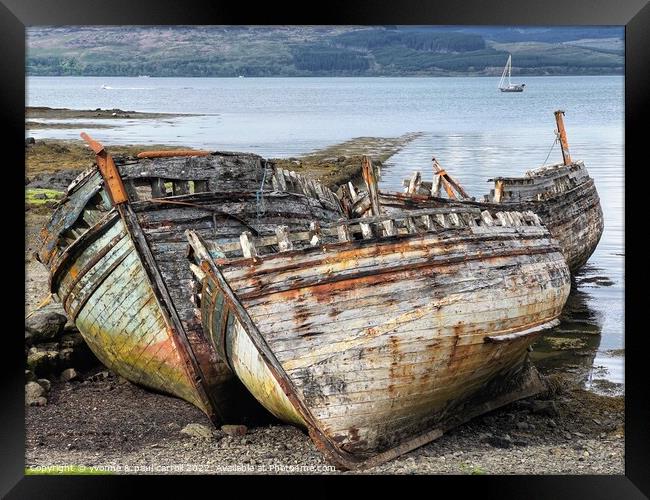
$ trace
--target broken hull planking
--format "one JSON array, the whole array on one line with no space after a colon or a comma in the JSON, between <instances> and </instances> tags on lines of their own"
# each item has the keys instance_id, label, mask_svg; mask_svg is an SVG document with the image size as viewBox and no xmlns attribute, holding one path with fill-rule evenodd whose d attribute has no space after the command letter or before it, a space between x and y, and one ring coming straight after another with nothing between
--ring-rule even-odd
<instances>
[{"instance_id":1,"label":"broken hull planking","mask_svg":"<svg viewBox=\"0 0 650 500\"><path fill-rule=\"evenodd\" d=\"M341 216L340 204L332 192L289 171L271 168L256 155L225 154L212 158L193 158L120 162L120 169L134 211L129 230L123 218L125 212L113 208L99 171L95 168L85 172L69 187L69 193L41 233L42 243L38 259L49 268L51 287L95 354L105 365L131 381L184 399L197 406L215 421L246 421L259 411L259 406L225 364L218 357L205 337L190 301L194 284L191 273L184 264L187 248L182 231L190 229L209 234L219 242L238 237L249 219L261 235L289 216L292 227L305 229L314 218L333 220ZM272 189L281 185L289 192L191 193L197 189L232 187L231 183L239 187L264 186ZM163 281L162 286L172 300L166 302L154 285L156 275ZM172 319L172 313L178 315L180 325ZM144 239L137 243L136 233ZM146 252L153 258L147 261Z\"/></svg>"},{"instance_id":2,"label":"broken hull planking","mask_svg":"<svg viewBox=\"0 0 650 500\"><path fill-rule=\"evenodd\" d=\"M188 368L177 341L163 315L156 297L148 282L145 269L119 217L95 242L80 253L67 273L62 277L59 288L59 295L63 300L66 312L74 321L89 347L103 364L128 380L156 390L178 396L209 413L209 409L197 391L193 377ZM100 259L94 263L98 251L105 249L116 236L121 240ZM83 276L76 271L93 264Z\"/></svg>"},{"instance_id":3,"label":"broken hull planking","mask_svg":"<svg viewBox=\"0 0 650 500\"><path fill-rule=\"evenodd\" d=\"M575 272L586 263L597 247L604 229L604 221L599 196L593 179L589 177L584 165L579 162L570 166L552 166L539 169L538 176L504 179L505 185L501 194L501 202L495 202L494 190L486 197L489 201L452 200L445 198L427 195L379 192L379 201L382 208L386 213L390 214L405 210L457 206L469 206L491 211L508 210L534 212L541 218L553 237L557 239L571 271ZM356 202L353 210L358 217L370 210L369 198L363 197Z\"/></svg>"},{"instance_id":4,"label":"broken hull planking","mask_svg":"<svg viewBox=\"0 0 650 500\"><path fill-rule=\"evenodd\" d=\"M276 416L308 428L319 445L334 462L345 469L362 466L381 454L388 460L408 441L446 425L445 420L457 419L453 408L467 401L498 375L516 371L526 358L526 348L536 339L538 331L558 317L569 293L569 273L561 253L542 229L537 235L490 237L472 227L462 231L352 242L305 251L274 255L255 262L248 259L220 263L217 271L205 262L201 265L207 274L202 293L201 306L204 328L250 391ZM485 338L528 330L528 335L514 336L511 341L490 343ZM234 300L227 298L230 287ZM498 227L486 232L499 233Z\"/></svg>"}]
</instances>

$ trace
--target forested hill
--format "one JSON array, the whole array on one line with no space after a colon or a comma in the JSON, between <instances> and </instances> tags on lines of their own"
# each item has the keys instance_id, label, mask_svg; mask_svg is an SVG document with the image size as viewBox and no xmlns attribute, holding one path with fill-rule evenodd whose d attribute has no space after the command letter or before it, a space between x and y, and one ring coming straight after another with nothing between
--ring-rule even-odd
<instances>
[{"instance_id":1,"label":"forested hill","mask_svg":"<svg viewBox=\"0 0 650 500\"><path fill-rule=\"evenodd\" d=\"M84 27L33 27L27 29L27 75L141 76L395 76L478 75L500 75L509 53L513 55L513 75L622 74L624 65L623 27L534 28L390 26L370 27L225 27L221 26L117 27L88 26Z\"/></svg>"}]
</instances>

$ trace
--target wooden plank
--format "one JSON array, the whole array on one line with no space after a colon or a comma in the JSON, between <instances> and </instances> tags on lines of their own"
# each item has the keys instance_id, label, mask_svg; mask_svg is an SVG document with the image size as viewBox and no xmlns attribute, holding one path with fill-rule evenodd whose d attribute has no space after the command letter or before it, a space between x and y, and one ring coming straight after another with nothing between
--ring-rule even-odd
<instances>
[{"instance_id":1,"label":"wooden plank","mask_svg":"<svg viewBox=\"0 0 650 500\"><path fill-rule=\"evenodd\" d=\"M441 183L440 176L434 173L434 178L431 190L431 195L437 197L441 196L440 195L441 187Z\"/></svg>"},{"instance_id":2,"label":"wooden plank","mask_svg":"<svg viewBox=\"0 0 650 500\"><path fill-rule=\"evenodd\" d=\"M175 180L177 181L173 181L173 194L174 196L190 194L190 192L189 181L183 180Z\"/></svg>"},{"instance_id":3,"label":"wooden plank","mask_svg":"<svg viewBox=\"0 0 650 500\"><path fill-rule=\"evenodd\" d=\"M456 213L449 213L448 217L452 225L456 227L460 227L462 226L461 221L458 214Z\"/></svg>"},{"instance_id":4,"label":"wooden plank","mask_svg":"<svg viewBox=\"0 0 650 500\"><path fill-rule=\"evenodd\" d=\"M291 180L291 184L292 188L291 191L298 193L302 193L303 192L301 184L299 181L297 174L293 171L286 171L288 174L289 179Z\"/></svg>"},{"instance_id":5,"label":"wooden plank","mask_svg":"<svg viewBox=\"0 0 650 500\"><path fill-rule=\"evenodd\" d=\"M127 194L129 199L132 201L138 201L139 199L137 191L133 181L129 180L125 181L124 182L124 188Z\"/></svg>"},{"instance_id":6,"label":"wooden plank","mask_svg":"<svg viewBox=\"0 0 650 500\"><path fill-rule=\"evenodd\" d=\"M416 234L418 231L413 217L406 217L405 220L406 227L408 231L408 233L412 234Z\"/></svg>"},{"instance_id":7,"label":"wooden plank","mask_svg":"<svg viewBox=\"0 0 650 500\"><path fill-rule=\"evenodd\" d=\"M258 256L256 247L253 241L252 232L246 231L241 233L240 238L240 244L244 258L254 258Z\"/></svg>"},{"instance_id":8,"label":"wooden plank","mask_svg":"<svg viewBox=\"0 0 650 500\"><path fill-rule=\"evenodd\" d=\"M362 175L367 187L367 189L371 203L371 214L378 217L381 213L379 199L379 192L375 170L372 164L371 159L367 156L363 156L362 161Z\"/></svg>"},{"instance_id":9,"label":"wooden plank","mask_svg":"<svg viewBox=\"0 0 650 500\"><path fill-rule=\"evenodd\" d=\"M497 180L496 182L495 180L494 198L494 202L497 203L501 203L502 199L503 199L504 187L504 181L502 180Z\"/></svg>"},{"instance_id":10,"label":"wooden plank","mask_svg":"<svg viewBox=\"0 0 650 500\"><path fill-rule=\"evenodd\" d=\"M481 212L481 218L483 222L486 226L494 226L495 223L493 218L490 212L486 210L485 210Z\"/></svg>"},{"instance_id":11,"label":"wooden plank","mask_svg":"<svg viewBox=\"0 0 650 500\"><path fill-rule=\"evenodd\" d=\"M455 195L451 185L445 177L445 176L441 175L439 176L446 191L449 198L452 199L457 199L456 195Z\"/></svg>"},{"instance_id":12,"label":"wooden plank","mask_svg":"<svg viewBox=\"0 0 650 500\"><path fill-rule=\"evenodd\" d=\"M423 215L422 214L421 219L424 226L427 230L434 230L435 228L432 219L430 215Z\"/></svg>"},{"instance_id":13,"label":"wooden plank","mask_svg":"<svg viewBox=\"0 0 650 500\"><path fill-rule=\"evenodd\" d=\"M352 182L348 182L347 186L350 194L351 201L354 203L359 197L359 196Z\"/></svg>"},{"instance_id":14,"label":"wooden plank","mask_svg":"<svg viewBox=\"0 0 650 500\"><path fill-rule=\"evenodd\" d=\"M338 226L337 227L337 231L339 242L347 242L351 240L349 228L347 225L340 225Z\"/></svg>"},{"instance_id":15,"label":"wooden plank","mask_svg":"<svg viewBox=\"0 0 650 500\"><path fill-rule=\"evenodd\" d=\"M395 226L394 220L390 219L386 220L381 222L381 223L383 227L383 231L385 236L394 236L397 234L397 230Z\"/></svg>"},{"instance_id":16,"label":"wooden plank","mask_svg":"<svg viewBox=\"0 0 650 500\"><path fill-rule=\"evenodd\" d=\"M375 236L374 235L371 224L369 223L360 222L359 224L363 238L364 239L371 239Z\"/></svg>"},{"instance_id":17,"label":"wooden plank","mask_svg":"<svg viewBox=\"0 0 650 500\"><path fill-rule=\"evenodd\" d=\"M445 175L446 180L452 185L461 196L464 199L470 199L470 197L465 191L460 184L456 181L447 173Z\"/></svg>"},{"instance_id":18,"label":"wooden plank","mask_svg":"<svg viewBox=\"0 0 650 500\"><path fill-rule=\"evenodd\" d=\"M322 240L322 235L320 223L316 221L310 223L309 234L309 242L311 246L316 246L320 244Z\"/></svg>"},{"instance_id":19,"label":"wooden plank","mask_svg":"<svg viewBox=\"0 0 650 500\"><path fill-rule=\"evenodd\" d=\"M194 183L194 193L201 193L208 192L209 190L208 185L208 181L206 180L195 180Z\"/></svg>"},{"instance_id":20,"label":"wooden plank","mask_svg":"<svg viewBox=\"0 0 650 500\"><path fill-rule=\"evenodd\" d=\"M161 198L166 196L167 194L165 186L165 180L156 177L151 179L151 183L152 195L153 198Z\"/></svg>"},{"instance_id":21,"label":"wooden plank","mask_svg":"<svg viewBox=\"0 0 650 500\"><path fill-rule=\"evenodd\" d=\"M287 185L283 169L276 169L274 177L275 181L276 180L278 187L278 191L287 191Z\"/></svg>"},{"instance_id":22,"label":"wooden plank","mask_svg":"<svg viewBox=\"0 0 650 500\"><path fill-rule=\"evenodd\" d=\"M418 193L422 182L421 174L419 171L415 171L417 172L414 172L411 178L410 177L409 185L407 189L407 193L411 194L415 194Z\"/></svg>"},{"instance_id":23,"label":"wooden plank","mask_svg":"<svg viewBox=\"0 0 650 500\"><path fill-rule=\"evenodd\" d=\"M289 238L289 230L288 226L278 226L275 230L276 235L278 244L279 251L282 252L293 250L293 245Z\"/></svg>"}]
</instances>

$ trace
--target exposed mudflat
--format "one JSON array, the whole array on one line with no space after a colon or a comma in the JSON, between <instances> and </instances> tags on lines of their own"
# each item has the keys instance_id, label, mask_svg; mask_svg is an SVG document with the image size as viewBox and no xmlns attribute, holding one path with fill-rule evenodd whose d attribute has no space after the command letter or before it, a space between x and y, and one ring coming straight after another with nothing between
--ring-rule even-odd
<instances>
[{"instance_id":1,"label":"exposed mudflat","mask_svg":"<svg viewBox=\"0 0 650 500\"><path fill-rule=\"evenodd\" d=\"M273 160L283 168L295 171L308 177L320 180L324 184L333 189L354 179L360 177L361 173L362 158L365 154L372 159L373 163L381 168L382 163L400 150L407 144L421 135L417 133L410 133L397 137L388 138L366 137L359 137L302 156L298 158L280 159Z\"/></svg>"},{"instance_id":2,"label":"exposed mudflat","mask_svg":"<svg viewBox=\"0 0 650 500\"><path fill-rule=\"evenodd\" d=\"M54 108L41 106L33 107L25 107L26 119L82 119L86 118L99 119L154 119L169 118L187 116L198 116L190 114L155 113L132 111L127 111L116 108L110 109L105 109L97 108L93 110L83 110L63 108ZM80 124L74 124L76 128Z\"/></svg>"}]
</instances>

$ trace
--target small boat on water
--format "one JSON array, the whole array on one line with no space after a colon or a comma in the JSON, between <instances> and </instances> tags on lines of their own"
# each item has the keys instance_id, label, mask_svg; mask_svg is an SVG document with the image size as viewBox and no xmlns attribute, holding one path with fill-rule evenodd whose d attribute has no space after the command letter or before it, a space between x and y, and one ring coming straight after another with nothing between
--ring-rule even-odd
<instances>
[{"instance_id":1,"label":"small boat on water","mask_svg":"<svg viewBox=\"0 0 650 500\"><path fill-rule=\"evenodd\" d=\"M99 360L120 375L135 383L185 399L200 408L215 422L243 422L260 407L216 354L205 336L191 300L192 273L186 264L187 243L183 231L190 229L217 242L226 242L238 237L243 229L260 236L267 235L278 224L285 224L294 230L308 229L312 220L333 221L342 217L341 207L335 195L320 184L276 167L273 163L253 154L199 151L143 152L136 158L112 158L100 144L83 133L85 139L96 154L97 164L75 179L42 232L38 258L50 271L50 288Z\"/></svg>"},{"instance_id":2,"label":"small boat on water","mask_svg":"<svg viewBox=\"0 0 650 500\"><path fill-rule=\"evenodd\" d=\"M508 59L503 71L501 78L499 82L498 87L501 92L523 92L526 85L525 83L518 84L514 84L511 82L512 62L512 57L513 56L509 55Z\"/></svg>"},{"instance_id":3,"label":"small boat on water","mask_svg":"<svg viewBox=\"0 0 650 500\"><path fill-rule=\"evenodd\" d=\"M575 271L585 264L596 248L601 237L604 226L602 209L595 184L582 161L573 161L570 155L563 120L564 112L557 110L555 114L564 163L545 166L528 171L521 177L497 177L493 179L494 187L481 201L473 201L462 188L434 159L435 183L421 182L421 175L417 173L403 184L407 187L407 193L378 192L376 203L379 208L375 213L394 213L402 210L460 206L475 207L482 210L513 210L522 212L531 211L538 215L549 230L552 236L557 239L571 271ZM373 212L371 198L367 193L356 194L353 187L347 187L344 199L351 217L359 217ZM443 187L449 198L441 197Z\"/></svg>"},{"instance_id":4,"label":"small boat on water","mask_svg":"<svg viewBox=\"0 0 650 500\"><path fill-rule=\"evenodd\" d=\"M189 230L191 268L201 286L195 296L205 331L217 352L261 404L277 417L306 429L317 447L333 463L343 469L363 468L382 463L429 442L453 426L512 401L535 394L544 387L535 369L527 362L529 347L545 329L554 326L570 291L570 272L556 243L534 212L493 211L466 206L410 211L325 224L313 223L308 231L296 232L277 226L275 237L257 238L244 231L238 242L218 246Z\"/></svg>"}]
</instances>

